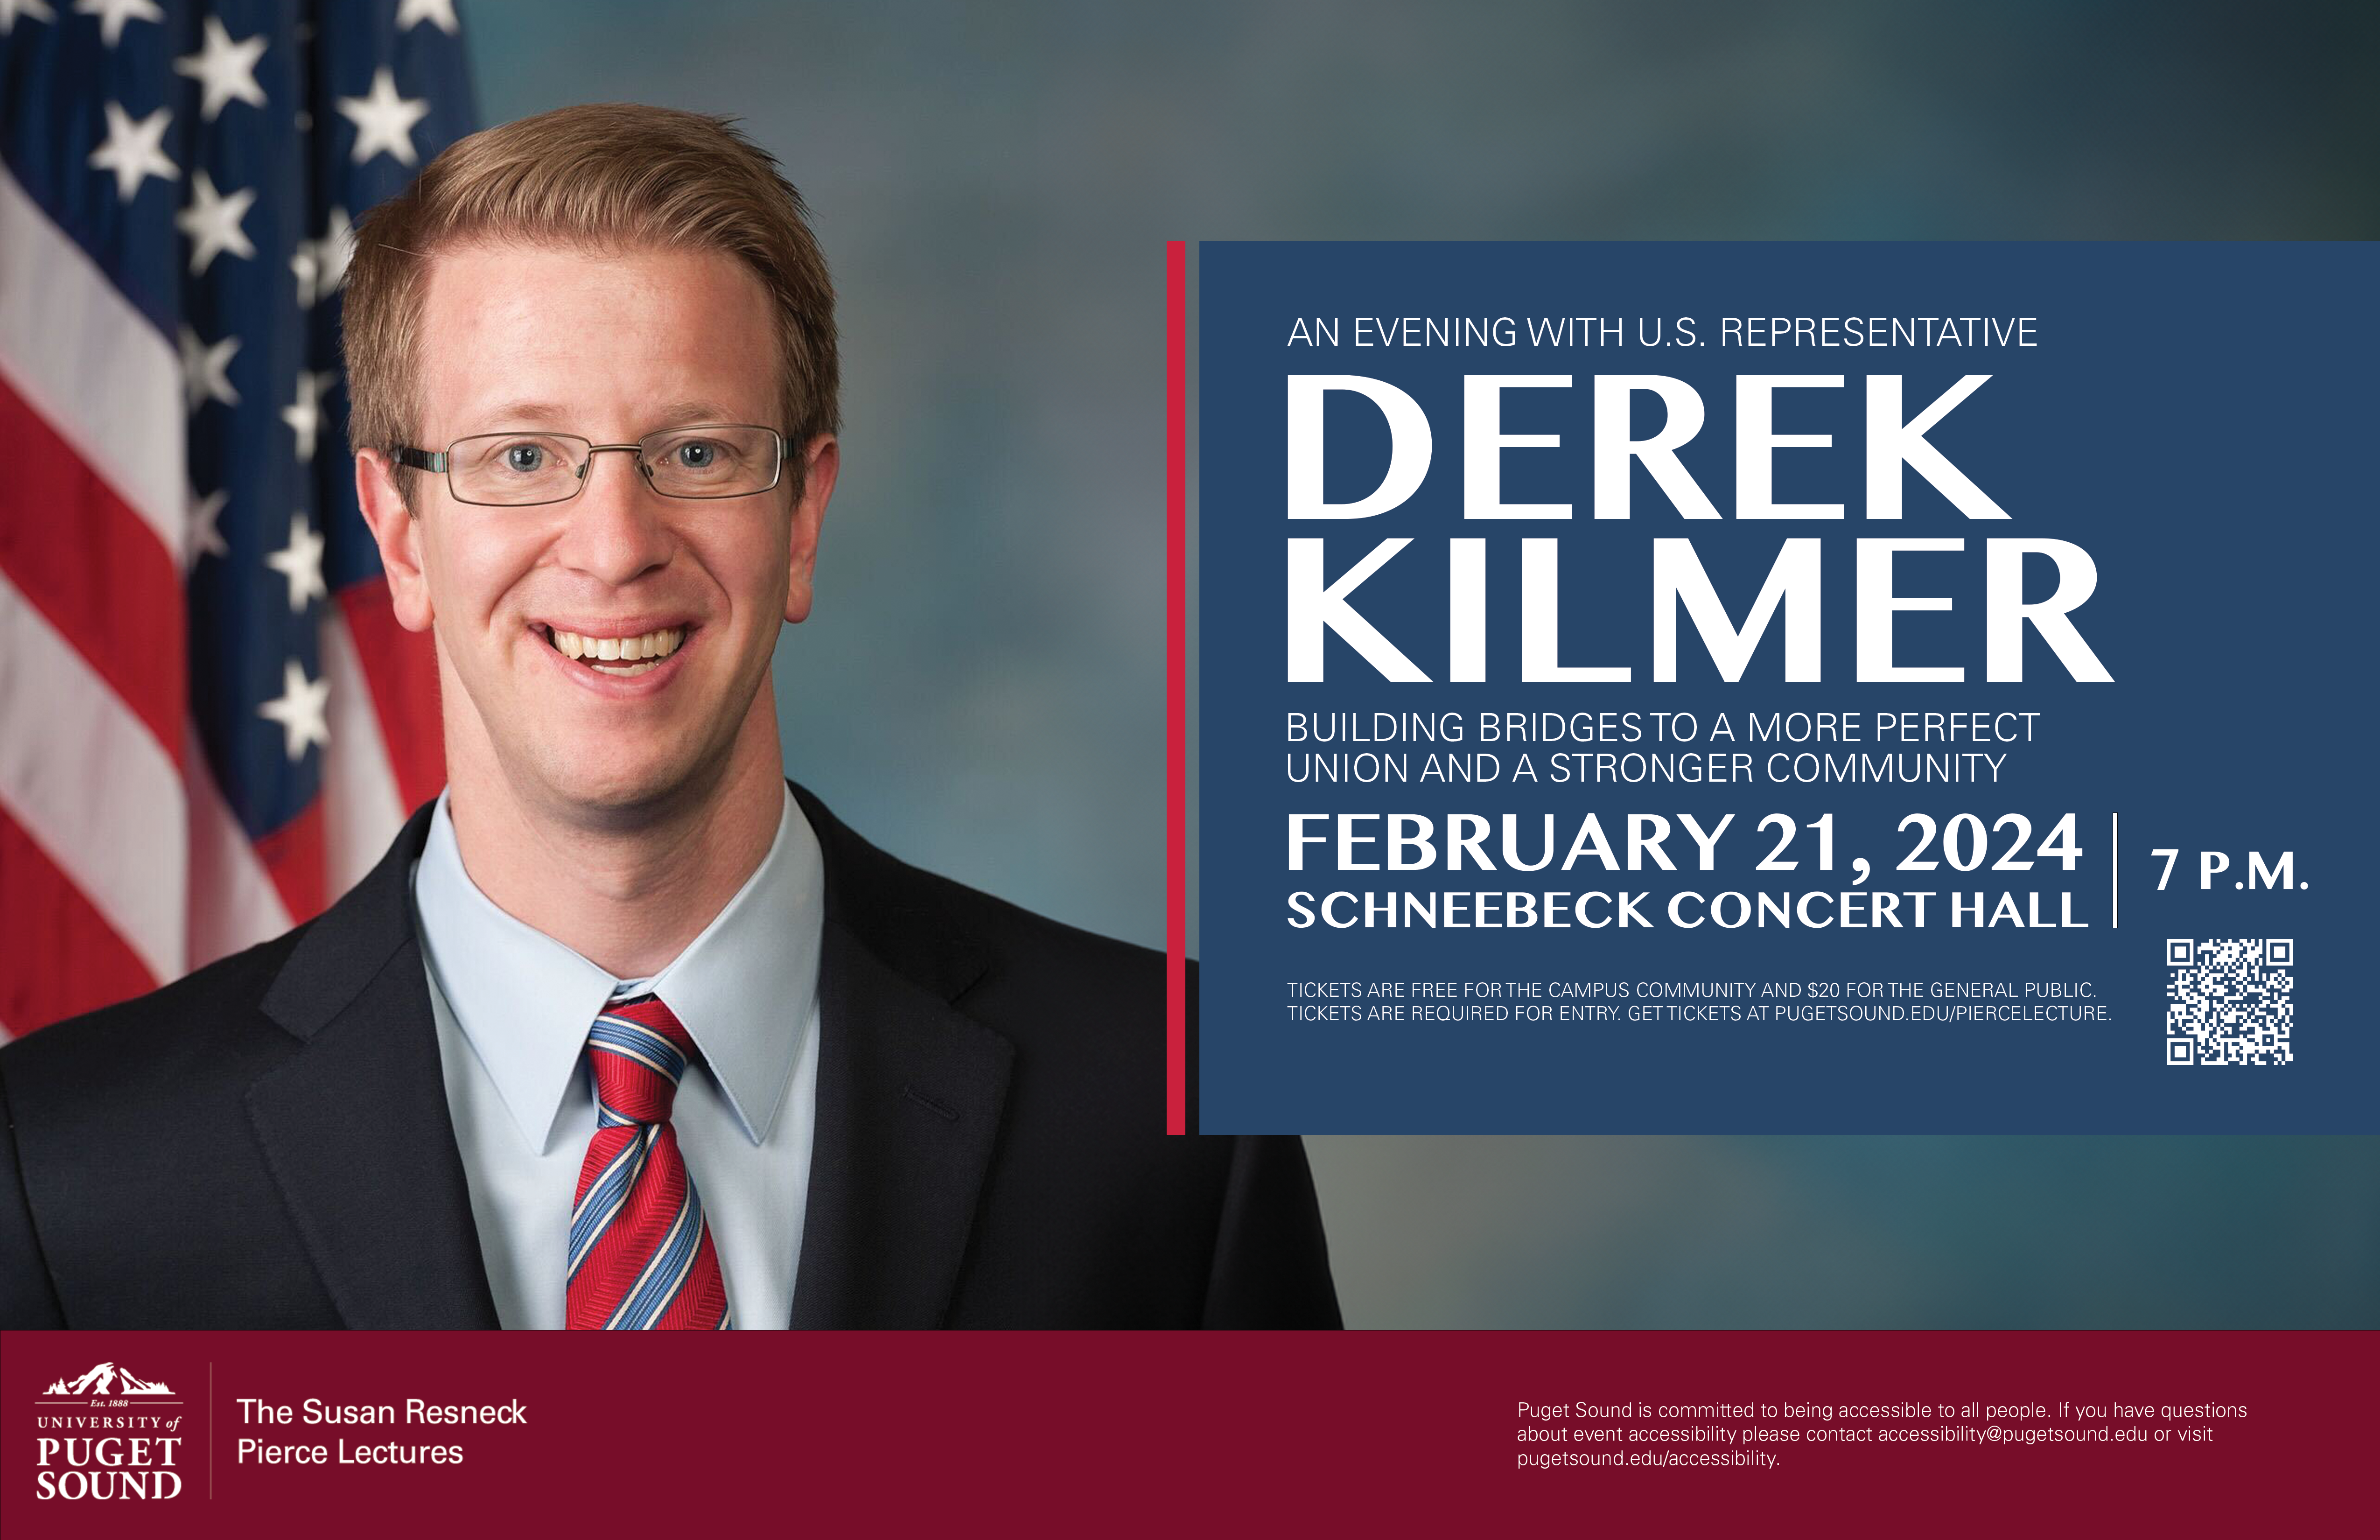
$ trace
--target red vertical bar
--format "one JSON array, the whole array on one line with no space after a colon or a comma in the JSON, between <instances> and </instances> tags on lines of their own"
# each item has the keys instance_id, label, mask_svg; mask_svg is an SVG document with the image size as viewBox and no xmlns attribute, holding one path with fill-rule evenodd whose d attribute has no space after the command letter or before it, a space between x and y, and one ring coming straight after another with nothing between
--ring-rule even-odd
<instances>
[{"instance_id":1,"label":"red vertical bar","mask_svg":"<svg viewBox=\"0 0 2380 1540\"><path fill-rule=\"evenodd\" d=\"M1167 647L1168 790L1167 794L1167 998L1166 1115L1168 1134L1186 1134L1186 242L1167 242L1167 437L1168 441Z\"/></svg>"}]
</instances>

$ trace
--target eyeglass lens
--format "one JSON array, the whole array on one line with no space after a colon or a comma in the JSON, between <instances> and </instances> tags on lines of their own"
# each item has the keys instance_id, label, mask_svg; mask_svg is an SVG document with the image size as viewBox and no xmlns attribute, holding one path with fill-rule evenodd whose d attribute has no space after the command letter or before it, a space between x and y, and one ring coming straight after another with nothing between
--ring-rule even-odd
<instances>
[{"instance_id":1,"label":"eyeglass lens","mask_svg":"<svg viewBox=\"0 0 2380 1540\"><path fill-rule=\"evenodd\" d=\"M470 436L454 443L448 452L448 477L454 495L468 503L511 505L555 502L573 498L580 489L594 448L590 440L573 435L526 430ZM648 434L636 446L639 460L655 491L673 497L705 499L747 495L773 487L779 473L780 442L773 430L745 425L698 425Z\"/></svg>"}]
</instances>

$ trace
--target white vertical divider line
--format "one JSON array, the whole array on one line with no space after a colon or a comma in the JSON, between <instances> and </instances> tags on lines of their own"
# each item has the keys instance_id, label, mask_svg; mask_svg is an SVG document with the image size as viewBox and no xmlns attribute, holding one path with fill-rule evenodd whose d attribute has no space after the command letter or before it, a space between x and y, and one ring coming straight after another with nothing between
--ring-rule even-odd
<instances>
[{"instance_id":1,"label":"white vertical divider line","mask_svg":"<svg viewBox=\"0 0 2380 1540\"><path fill-rule=\"evenodd\" d=\"M2110 855L2111 876L2111 929L2119 928L2120 873L2119 832L2119 814L2111 811L2111 843Z\"/></svg>"}]
</instances>

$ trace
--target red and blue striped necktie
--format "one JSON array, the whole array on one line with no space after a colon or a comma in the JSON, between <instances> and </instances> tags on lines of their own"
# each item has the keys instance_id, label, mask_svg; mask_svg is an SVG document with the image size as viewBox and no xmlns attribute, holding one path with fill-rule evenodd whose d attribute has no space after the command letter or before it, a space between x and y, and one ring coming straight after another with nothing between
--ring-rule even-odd
<instances>
[{"instance_id":1,"label":"red and blue striped necktie","mask_svg":"<svg viewBox=\"0 0 2380 1540\"><path fill-rule=\"evenodd\" d=\"M649 994L610 1003L589 1031L587 1049L598 1089L598 1124L582 1166L572 1219L566 1297L568 1327L573 1329L729 1328L734 1325L722 1278L698 1194L683 1160L670 1120L675 1091L696 1053L691 1037L659 997Z\"/></svg>"}]
</instances>

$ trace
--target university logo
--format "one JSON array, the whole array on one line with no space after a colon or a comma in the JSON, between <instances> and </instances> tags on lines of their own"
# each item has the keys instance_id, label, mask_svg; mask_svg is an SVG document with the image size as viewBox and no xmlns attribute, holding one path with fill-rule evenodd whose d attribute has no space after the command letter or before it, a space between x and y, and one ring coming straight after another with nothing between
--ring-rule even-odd
<instances>
[{"instance_id":1,"label":"university logo","mask_svg":"<svg viewBox=\"0 0 2380 1540\"><path fill-rule=\"evenodd\" d=\"M113 1396L172 1399L178 1401L168 1386L141 1380L129 1370L111 1363L102 1362L70 1383L62 1377L50 1387L44 1401L59 1399L106 1398Z\"/></svg>"},{"instance_id":2,"label":"university logo","mask_svg":"<svg viewBox=\"0 0 2380 1540\"><path fill-rule=\"evenodd\" d=\"M36 1496L40 1500L69 1499L152 1500L179 1497L185 1488L178 1466L186 1443L180 1398L164 1379L146 1379L121 1364L103 1361L79 1375L57 1376L37 1400Z\"/></svg>"}]
</instances>

